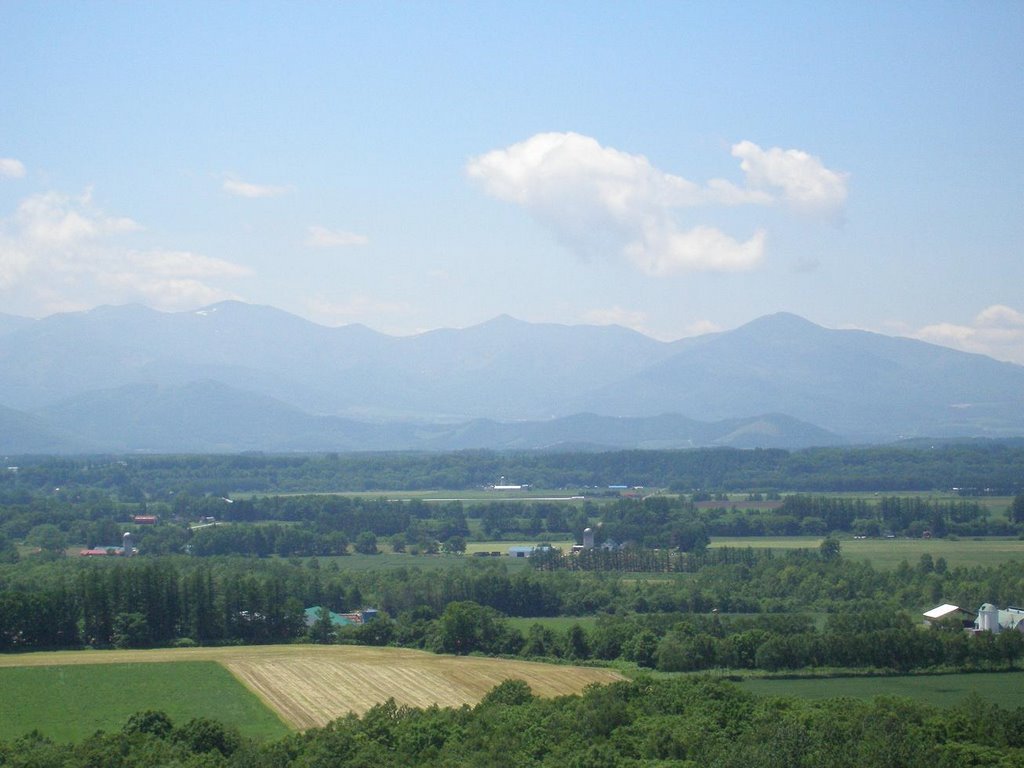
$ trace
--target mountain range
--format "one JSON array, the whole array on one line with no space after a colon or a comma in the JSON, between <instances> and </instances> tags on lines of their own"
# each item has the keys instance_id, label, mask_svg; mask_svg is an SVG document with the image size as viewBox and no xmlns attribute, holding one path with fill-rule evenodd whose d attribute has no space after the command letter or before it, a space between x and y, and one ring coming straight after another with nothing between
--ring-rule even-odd
<instances>
[{"instance_id":1,"label":"mountain range","mask_svg":"<svg viewBox=\"0 0 1024 768\"><path fill-rule=\"evenodd\" d=\"M715 445L785 448L926 438L1024 436L1024 367L913 340L860 331L827 329L786 312L761 318L733 330L665 343L621 327L530 324L505 316L462 330L444 329L406 337L388 336L359 325L327 328L270 307L225 302L192 312L164 313L134 304L32 319L0 314L0 449L3 453L374 450L666 448Z\"/></svg>"}]
</instances>

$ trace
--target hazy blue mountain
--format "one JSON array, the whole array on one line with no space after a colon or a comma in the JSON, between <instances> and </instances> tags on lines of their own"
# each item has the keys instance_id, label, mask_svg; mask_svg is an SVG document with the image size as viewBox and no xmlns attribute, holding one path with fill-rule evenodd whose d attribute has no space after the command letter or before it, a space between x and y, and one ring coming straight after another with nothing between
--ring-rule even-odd
<instances>
[{"instance_id":1,"label":"hazy blue mountain","mask_svg":"<svg viewBox=\"0 0 1024 768\"><path fill-rule=\"evenodd\" d=\"M53 454L89 452L99 450L98 446L73 434L44 418L0 406L0 456L18 454Z\"/></svg>"},{"instance_id":2,"label":"hazy blue mountain","mask_svg":"<svg viewBox=\"0 0 1024 768\"><path fill-rule=\"evenodd\" d=\"M21 409L37 408L88 391L141 383L181 384L205 378L271 396L313 412L379 418L550 417L552 405L580 387L617 381L670 354L672 347L619 327L533 325L504 317L464 330L438 330L410 337L390 337L357 325L329 329L272 308L225 302L196 312L162 313L134 305L52 316L0 337L0 402Z\"/></svg>"},{"instance_id":3,"label":"hazy blue mountain","mask_svg":"<svg viewBox=\"0 0 1024 768\"><path fill-rule=\"evenodd\" d=\"M747 448L760 447L793 449L843 443L841 437L782 415L771 415L706 423L671 414L648 417L611 417L592 414L577 415L540 422L497 422L490 420L477 420L446 428L438 428L432 438L422 434L421 447L442 450L485 448L500 450L560 450L663 449L720 446Z\"/></svg>"},{"instance_id":4,"label":"hazy blue mountain","mask_svg":"<svg viewBox=\"0 0 1024 768\"><path fill-rule=\"evenodd\" d=\"M396 376L387 379L388 388L376 394L382 409L397 401L409 403L421 416L432 413L462 418L469 416L504 419L542 419L567 413L562 406L570 394L597 384L623 380L671 354L670 346L619 326L572 326L527 323L503 316L464 330L445 329L399 339L398 356L391 364Z\"/></svg>"},{"instance_id":5,"label":"hazy blue mountain","mask_svg":"<svg viewBox=\"0 0 1024 768\"><path fill-rule=\"evenodd\" d=\"M0 335L24 326L34 321L30 318L0 313Z\"/></svg>"},{"instance_id":6,"label":"hazy blue mountain","mask_svg":"<svg viewBox=\"0 0 1024 768\"><path fill-rule=\"evenodd\" d=\"M371 425L333 417L314 416L272 398L232 388L217 382L200 381L181 385L140 384L86 393L40 410L35 415L53 423L61 423L94 445L109 451L182 452L228 452L249 450L288 451L354 450L379 449L390 443L401 443L409 428L404 426Z\"/></svg>"},{"instance_id":7,"label":"hazy blue mountain","mask_svg":"<svg viewBox=\"0 0 1024 768\"><path fill-rule=\"evenodd\" d=\"M53 315L0 337L0 402L19 408L34 408L87 391L141 383L183 383L210 378L316 408L318 396L329 400L338 372L368 362L388 338L358 325L335 329L322 327L276 309L229 301L196 312L162 313L137 305L98 308L87 312Z\"/></svg>"},{"instance_id":8,"label":"hazy blue mountain","mask_svg":"<svg viewBox=\"0 0 1024 768\"><path fill-rule=\"evenodd\" d=\"M0 426L19 418L27 429L11 433L4 445L7 453L90 451L131 452L341 451L414 449L418 450L460 450L467 449L530 450L648 448L676 448L714 446L796 448L841 443L839 437L783 416L768 416L708 424L672 415L639 418L609 417L584 414L541 422L499 422L481 419L459 424L367 423L331 416L315 416L267 396L241 391L216 382L205 381L179 385L140 384L86 393L30 414L0 410ZM66 441L43 442L43 438L56 431L55 424L64 425Z\"/></svg>"},{"instance_id":9,"label":"hazy blue mountain","mask_svg":"<svg viewBox=\"0 0 1024 768\"><path fill-rule=\"evenodd\" d=\"M670 411L711 420L732 417L745 413L779 412L857 439L890 439L915 435L1024 434L1024 368L914 340L852 330L828 330L790 314L763 317L731 332L717 334L687 348L629 379L580 398L576 407L600 412L643 414Z\"/></svg>"},{"instance_id":10,"label":"hazy blue mountain","mask_svg":"<svg viewBox=\"0 0 1024 768\"><path fill-rule=\"evenodd\" d=\"M0 316L0 404L44 417L49 428L115 449L214 450L221 446L282 450L538 445L655 446L698 444L795 446L840 440L873 441L922 436L948 437L1024 435L1024 368L916 341L864 332L828 330L788 313L763 317L735 330L665 344L621 327L530 324L505 316L462 330L439 330L408 337L390 337L358 325L326 328L273 308L226 302L193 312L162 313L137 305L109 307L33 320Z\"/></svg>"}]
</instances>

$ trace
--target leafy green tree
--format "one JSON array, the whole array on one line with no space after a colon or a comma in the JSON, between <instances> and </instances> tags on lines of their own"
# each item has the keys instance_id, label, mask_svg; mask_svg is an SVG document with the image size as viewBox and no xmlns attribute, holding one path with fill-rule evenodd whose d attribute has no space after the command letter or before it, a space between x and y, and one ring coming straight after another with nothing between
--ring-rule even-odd
<instances>
[{"instance_id":1,"label":"leafy green tree","mask_svg":"<svg viewBox=\"0 0 1024 768\"><path fill-rule=\"evenodd\" d=\"M123 728L123 732L127 734L140 733L150 734L162 738L167 737L173 730L173 724L170 718L165 712L157 710L144 710L131 715Z\"/></svg>"},{"instance_id":2,"label":"leafy green tree","mask_svg":"<svg viewBox=\"0 0 1024 768\"><path fill-rule=\"evenodd\" d=\"M838 539L830 536L823 540L819 548L819 552L822 559L826 561L833 561L838 559L841 555L841 545Z\"/></svg>"},{"instance_id":3,"label":"leafy green tree","mask_svg":"<svg viewBox=\"0 0 1024 768\"><path fill-rule=\"evenodd\" d=\"M370 531L363 531L356 537L355 544L355 549L359 554L374 555L379 553L376 535Z\"/></svg>"},{"instance_id":4,"label":"leafy green tree","mask_svg":"<svg viewBox=\"0 0 1024 768\"><path fill-rule=\"evenodd\" d=\"M633 661L639 666L649 668L655 667L657 654L659 647L659 637L651 630L646 628L636 632L622 643L621 650L622 657L628 661Z\"/></svg>"},{"instance_id":5,"label":"leafy green tree","mask_svg":"<svg viewBox=\"0 0 1024 768\"><path fill-rule=\"evenodd\" d=\"M530 703L535 700L528 682L520 679L515 678L505 680L486 694L477 707L502 706L500 707L516 706Z\"/></svg>"},{"instance_id":6,"label":"leafy green tree","mask_svg":"<svg viewBox=\"0 0 1024 768\"><path fill-rule=\"evenodd\" d=\"M308 633L308 637L312 642L320 644L330 644L336 642L337 638L337 631L331 619L330 612L327 607L321 605L314 622L310 627Z\"/></svg>"},{"instance_id":7,"label":"leafy green tree","mask_svg":"<svg viewBox=\"0 0 1024 768\"><path fill-rule=\"evenodd\" d=\"M444 543L444 551L453 554L463 554L466 549L466 541L464 537L460 535L455 535L447 539Z\"/></svg>"},{"instance_id":8,"label":"leafy green tree","mask_svg":"<svg viewBox=\"0 0 1024 768\"><path fill-rule=\"evenodd\" d=\"M207 753L215 750L225 757L231 756L240 746L241 740L238 732L217 721L206 718L195 718L176 730L173 735L175 740L187 746L189 750L195 753Z\"/></svg>"},{"instance_id":9,"label":"leafy green tree","mask_svg":"<svg viewBox=\"0 0 1024 768\"><path fill-rule=\"evenodd\" d=\"M1024 523L1024 493L1020 493L1015 496L1009 509L1009 516L1012 521L1016 523Z\"/></svg>"},{"instance_id":10,"label":"leafy green tree","mask_svg":"<svg viewBox=\"0 0 1024 768\"><path fill-rule=\"evenodd\" d=\"M149 645L151 641L149 627L144 615L138 612L118 613L114 618L113 631L113 639L115 647L124 649L129 648L140 648Z\"/></svg>"},{"instance_id":11,"label":"leafy green tree","mask_svg":"<svg viewBox=\"0 0 1024 768\"><path fill-rule=\"evenodd\" d=\"M0 529L0 564L12 564L18 562L19 558L18 551L13 541L10 540L4 532Z\"/></svg>"},{"instance_id":12,"label":"leafy green tree","mask_svg":"<svg viewBox=\"0 0 1024 768\"><path fill-rule=\"evenodd\" d=\"M54 556L62 556L67 545L66 536L56 525L49 523L34 526L26 537L26 542L31 545L37 547L44 553Z\"/></svg>"},{"instance_id":13,"label":"leafy green tree","mask_svg":"<svg viewBox=\"0 0 1024 768\"><path fill-rule=\"evenodd\" d=\"M522 656L533 657L548 657L556 655L556 639L553 631L539 623L534 623L528 629L525 643L521 651Z\"/></svg>"},{"instance_id":14,"label":"leafy green tree","mask_svg":"<svg viewBox=\"0 0 1024 768\"><path fill-rule=\"evenodd\" d=\"M459 601L448 604L438 621L436 645L437 650L444 653L465 654L477 651L495 653L507 648L508 643L513 641L506 621L497 611L470 601ZM508 648L509 652L517 652L520 648ZM522 646L522 639L520 635L518 645Z\"/></svg>"},{"instance_id":15,"label":"leafy green tree","mask_svg":"<svg viewBox=\"0 0 1024 768\"><path fill-rule=\"evenodd\" d=\"M590 658L591 651L585 630L578 624L573 624L567 632L565 640L565 656L570 659L579 660L584 660Z\"/></svg>"}]
</instances>

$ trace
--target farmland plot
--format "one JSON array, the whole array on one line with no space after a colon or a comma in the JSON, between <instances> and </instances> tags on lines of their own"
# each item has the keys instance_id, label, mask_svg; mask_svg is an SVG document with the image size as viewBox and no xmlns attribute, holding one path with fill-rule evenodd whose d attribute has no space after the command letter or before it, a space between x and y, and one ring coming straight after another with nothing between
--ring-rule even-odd
<instances>
[{"instance_id":1,"label":"farmland plot","mask_svg":"<svg viewBox=\"0 0 1024 768\"><path fill-rule=\"evenodd\" d=\"M623 679L615 670L577 667L479 657L453 657L406 649L351 646L317 646L295 645L145 650L141 651L93 651L38 653L0 656L0 666L33 666L214 660L220 663L292 727L300 729L321 725L350 712L362 713L374 705L393 697L398 704L421 707L432 705L453 706L477 703L487 692L504 680L516 678L526 681L536 695L549 696L577 693L590 683L605 683Z\"/></svg>"}]
</instances>

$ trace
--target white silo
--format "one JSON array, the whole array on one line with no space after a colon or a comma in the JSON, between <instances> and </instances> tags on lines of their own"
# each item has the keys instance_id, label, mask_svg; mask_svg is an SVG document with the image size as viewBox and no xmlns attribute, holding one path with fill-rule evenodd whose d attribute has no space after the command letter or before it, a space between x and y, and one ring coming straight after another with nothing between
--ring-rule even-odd
<instances>
[{"instance_id":1,"label":"white silo","mask_svg":"<svg viewBox=\"0 0 1024 768\"><path fill-rule=\"evenodd\" d=\"M132 556L134 552L132 532L125 532L123 535L122 545L123 549L123 555L127 557Z\"/></svg>"},{"instance_id":2,"label":"white silo","mask_svg":"<svg viewBox=\"0 0 1024 768\"><path fill-rule=\"evenodd\" d=\"M583 530L583 549L594 549L594 532L592 528L588 527Z\"/></svg>"},{"instance_id":3,"label":"white silo","mask_svg":"<svg viewBox=\"0 0 1024 768\"><path fill-rule=\"evenodd\" d=\"M984 603L979 610L977 622L977 626L980 631L988 631L994 634L998 634L1000 630L998 619L998 609L993 605L989 603Z\"/></svg>"}]
</instances>

